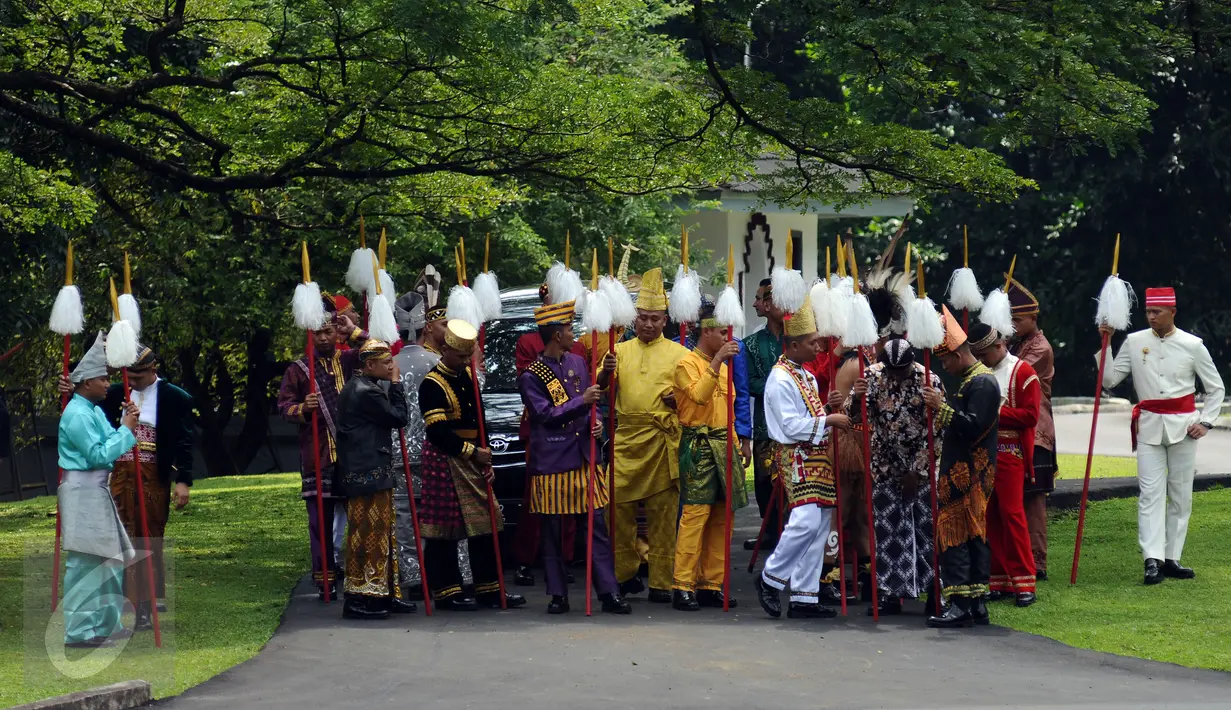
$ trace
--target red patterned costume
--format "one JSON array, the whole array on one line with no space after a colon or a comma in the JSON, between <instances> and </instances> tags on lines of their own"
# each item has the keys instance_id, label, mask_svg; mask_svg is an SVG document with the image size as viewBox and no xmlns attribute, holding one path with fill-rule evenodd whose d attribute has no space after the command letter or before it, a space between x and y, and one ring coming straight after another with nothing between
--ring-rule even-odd
<instances>
[{"instance_id":1,"label":"red patterned costume","mask_svg":"<svg viewBox=\"0 0 1231 710\"><path fill-rule=\"evenodd\" d=\"M1008 354L992 368L1001 388L1002 405L1000 409L997 463L994 487L987 511L987 533L992 555L990 591L1011 594L1034 593L1036 568L1031 547L1024 506L1023 490L1027 471L1032 470L1036 427L1038 422L1041 399L1041 385L1035 370L1027 362Z\"/></svg>"}]
</instances>

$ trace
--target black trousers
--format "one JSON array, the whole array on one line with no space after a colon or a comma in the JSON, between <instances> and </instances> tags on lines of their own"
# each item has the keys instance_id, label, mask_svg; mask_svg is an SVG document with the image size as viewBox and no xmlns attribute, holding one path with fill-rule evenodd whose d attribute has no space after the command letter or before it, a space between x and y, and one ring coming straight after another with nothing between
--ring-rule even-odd
<instances>
[{"instance_id":1,"label":"black trousers","mask_svg":"<svg viewBox=\"0 0 1231 710\"><path fill-rule=\"evenodd\" d=\"M463 580L459 565L457 541L426 538L424 542L424 560L430 589L434 600L441 601L463 594L462 586ZM499 586L493 541L491 534L468 538L469 558L476 595L498 594Z\"/></svg>"},{"instance_id":2,"label":"black trousers","mask_svg":"<svg viewBox=\"0 0 1231 710\"><path fill-rule=\"evenodd\" d=\"M766 520L767 512L769 517L765 525L765 540L770 541L776 541L781 530L780 515L780 500L777 506L774 502L775 493L769 461L771 441L765 440L754 441L754 492L761 518Z\"/></svg>"},{"instance_id":3,"label":"black trousers","mask_svg":"<svg viewBox=\"0 0 1231 710\"><path fill-rule=\"evenodd\" d=\"M989 591L991 553L990 548L984 540L977 538L947 549L940 553L943 594L950 597L972 597L986 595Z\"/></svg>"}]
</instances>

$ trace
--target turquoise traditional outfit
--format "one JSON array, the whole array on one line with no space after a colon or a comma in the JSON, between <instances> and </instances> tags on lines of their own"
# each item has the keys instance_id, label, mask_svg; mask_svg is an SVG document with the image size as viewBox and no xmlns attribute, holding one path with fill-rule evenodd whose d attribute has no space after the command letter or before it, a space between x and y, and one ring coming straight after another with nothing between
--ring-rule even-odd
<instances>
[{"instance_id":1,"label":"turquoise traditional outfit","mask_svg":"<svg viewBox=\"0 0 1231 710\"><path fill-rule=\"evenodd\" d=\"M109 488L109 480L114 461L137 444L133 432L126 427L112 428L100 406L75 393L61 416L58 432L58 458L63 477L57 492L62 529L61 544L67 556L62 606L65 624L65 644L76 644L111 636L122 629L121 618L124 602L122 584L124 568L135 556L133 546L121 521ZM73 382L107 375L102 353L103 335L101 331L94 346L73 374Z\"/></svg>"}]
</instances>

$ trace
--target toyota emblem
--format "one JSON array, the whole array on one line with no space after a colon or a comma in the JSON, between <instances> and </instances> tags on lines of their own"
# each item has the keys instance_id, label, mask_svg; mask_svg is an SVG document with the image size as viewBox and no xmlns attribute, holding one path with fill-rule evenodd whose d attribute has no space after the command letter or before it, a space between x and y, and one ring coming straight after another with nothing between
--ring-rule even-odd
<instances>
[{"instance_id":1,"label":"toyota emblem","mask_svg":"<svg viewBox=\"0 0 1231 710\"><path fill-rule=\"evenodd\" d=\"M494 453L506 453L509 447L509 441L502 437L493 437L490 441L490 450Z\"/></svg>"}]
</instances>

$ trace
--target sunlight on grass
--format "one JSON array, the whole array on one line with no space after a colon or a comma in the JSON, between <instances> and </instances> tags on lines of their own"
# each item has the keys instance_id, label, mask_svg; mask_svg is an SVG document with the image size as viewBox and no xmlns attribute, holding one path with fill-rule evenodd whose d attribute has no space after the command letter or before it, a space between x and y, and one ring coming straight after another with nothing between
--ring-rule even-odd
<instances>
[{"instance_id":1,"label":"sunlight on grass","mask_svg":"<svg viewBox=\"0 0 1231 710\"><path fill-rule=\"evenodd\" d=\"M155 650L151 633L137 634L114 662L96 675L77 680L63 675L48 662L43 637L50 607L50 555L54 538L54 498L46 497L0 505L0 694L0 708L134 678L152 682L156 698L177 694L257 654L273 634L295 582L305 573L308 561L304 536L305 508L298 495L299 477L296 473L205 479L194 485L189 508L172 514L167 536L174 548L168 575L174 582L169 613L161 614L164 648ZM33 550L41 556L27 559Z\"/></svg>"},{"instance_id":2,"label":"sunlight on grass","mask_svg":"<svg viewBox=\"0 0 1231 710\"><path fill-rule=\"evenodd\" d=\"M993 622L1023 631L1044 635L1073 646L1195 667L1231 671L1231 597L1227 594L1231 581L1231 488L1195 493L1191 523L1182 560L1198 572L1195 580L1166 580L1163 584L1147 587L1142 584L1143 567L1136 536L1137 498L1093 502L1088 512L1078 585L1070 587L1069 580L1076 526L1075 514L1064 514L1052 520L1049 532L1049 566L1051 581L1039 583L1039 600L1032 608L1018 609L1010 603L992 604Z\"/></svg>"},{"instance_id":3,"label":"sunlight on grass","mask_svg":"<svg viewBox=\"0 0 1231 710\"><path fill-rule=\"evenodd\" d=\"M1132 457L1096 456L1093 460L1091 472L1091 478L1116 477L1136 478L1136 459ZM1057 479L1082 479L1085 473L1086 455L1061 454L1057 456L1059 469Z\"/></svg>"}]
</instances>

